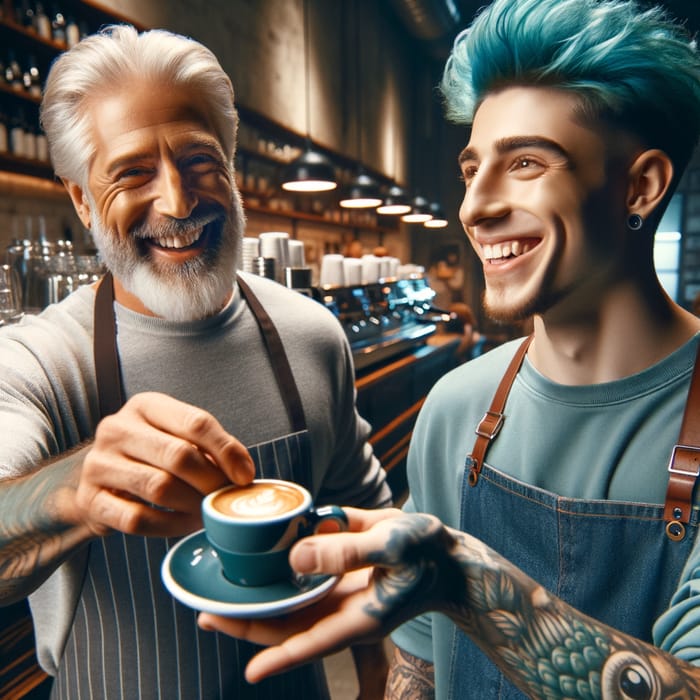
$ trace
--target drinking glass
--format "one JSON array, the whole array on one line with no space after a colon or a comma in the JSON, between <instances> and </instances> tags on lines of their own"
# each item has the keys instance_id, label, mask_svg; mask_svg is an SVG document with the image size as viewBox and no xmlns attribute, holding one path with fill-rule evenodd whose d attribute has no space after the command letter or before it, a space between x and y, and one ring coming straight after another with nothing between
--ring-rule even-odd
<instances>
[{"instance_id":1,"label":"drinking glass","mask_svg":"<svg viewBox=\"0 0 700 700\"><path fill-rule=\"evenodd\" d=\"M11 264L2 264L0 267L0 325L11 324L19 321L24 316L22 301L21 280L18 272Z\"/></svg>"}]
</instances>

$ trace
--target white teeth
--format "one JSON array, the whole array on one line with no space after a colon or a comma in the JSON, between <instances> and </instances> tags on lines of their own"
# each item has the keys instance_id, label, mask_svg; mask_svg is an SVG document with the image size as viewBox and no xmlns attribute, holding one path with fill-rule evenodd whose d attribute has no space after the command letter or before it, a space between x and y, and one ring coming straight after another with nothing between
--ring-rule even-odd
<instances>
[{"instance_id":1,"label":"white teeth","mask_svg":"<svg viewBox=\"0 0 700 700\"><path fill-rule=\"evenodd\" d=\"M489 261L508 258L512 255L516 257L528 252L534 247L533 243L529 241L514 240L490 244L482 244L482 251L484 258Z\"/></svg>"},{"instance_id":2,"label":"white teeth","mask_svg":"<svg viewBox=\"0 0 700 700\"><path fill-rule=\"evenodd\" d=\"M160 247L177 249L186 247L192 245L201 235L203 231L203 228L178 237L170 236L157 239L155 240Z\"/></svg>"}]
</instances>

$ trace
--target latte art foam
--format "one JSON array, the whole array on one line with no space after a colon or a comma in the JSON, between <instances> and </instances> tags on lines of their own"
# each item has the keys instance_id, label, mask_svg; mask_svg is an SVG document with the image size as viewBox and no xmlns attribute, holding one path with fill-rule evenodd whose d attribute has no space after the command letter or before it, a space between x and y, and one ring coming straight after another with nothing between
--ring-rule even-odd
<instances>
[{"instance_id":1,"label":"latte art foam","mask_svg":"<svg viewBox=\"0 0 700 700\"><path fill-rule=\"evenodd\" d=\"M263 519L282 515L299 507L304 501L304 494L293 487L280 484L257 483L246 487L230 489L216 497L212 504L215 509L225 515L245 519Z\"/></svg>"}]
</instances>

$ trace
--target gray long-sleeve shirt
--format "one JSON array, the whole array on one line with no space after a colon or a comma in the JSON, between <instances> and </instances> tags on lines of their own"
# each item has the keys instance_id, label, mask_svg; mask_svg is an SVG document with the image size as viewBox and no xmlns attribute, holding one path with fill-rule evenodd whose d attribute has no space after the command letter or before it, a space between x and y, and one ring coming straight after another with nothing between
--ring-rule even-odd
<instances>
[{"instance_id":1,"label":"gray long-sleeve shirt","mask_svg":"<svg viewBox=\"0 0 700 700\"><path fill-rule=\"evenodd\" d=\"M115 304L125 399L141 391L159 391L208 410L239 440L248 445L271 440L291 431L288 418L254 317L237 289L231 303L217 316L190 323L177 323L138 314ZM94 435L98 414L92 343L94 289L82 288L65 300L16 326L0 329L0 478L23 475L37 468L48 456L60 454ZM323 306L266 279L244 276L272 318L284 344L302 400L311 439L313 494L317 502L370 507L387 506L391 500L384 474L367 441L370 426L358 416L354 404L354 375L349 348L339 324ZM79 552L31 596L40 663L48 672L55 673L71 623L84 565Z\"/></svg>"}]
</instances>

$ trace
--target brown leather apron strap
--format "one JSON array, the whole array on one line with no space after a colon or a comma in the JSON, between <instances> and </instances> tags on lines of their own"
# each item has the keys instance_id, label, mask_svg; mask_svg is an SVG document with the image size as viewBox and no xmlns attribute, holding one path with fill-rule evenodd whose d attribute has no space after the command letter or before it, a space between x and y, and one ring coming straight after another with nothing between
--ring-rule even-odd
<instances>
[{"instance_id":1,"label":"brown leather apron strap","mask_svg":"<svg viewBox=\"0 0 700 700\"><path fill-rule=\"evenodd\" d=\"M97 382L100 419L117 412L123 404L123 393L117 347L117 338L115 318L113 305L114 297L113 281L111 273L107 272L98 283L94 308L94 339L93 348Z\"/></svg>"},{"instance_id":2,"label":"brown leather apron strap","mask_svg":"<svg viewBox=\"0 0 700 700\"><path fill-rule=\"evenodd\" d=\"M496 391L489 409L481 420L475 431L477 436L473 449L469 456L472 463L468 477L470 486L476 486L483 463L487 449L502 427L505 417L503 411L509 392L522 363L533 337L531 334L522 342L511 361Z\"/></svg>"},{"instance_id":3,"label":"brown leather apron strap","mask_svg":"<svg viewBox=\"0 0 700 700\"><path fill-rule=\"evenodd\" d=\"M99 283L96 292L94 312L94 353L100 413L100 419L118 411L124 403L117 344L117 332L113 305L114 293L112 274L108 272ZM289 362L279 335L271 319L251 289L239 276L238 284L244 299L248 304L260 328L282 398L292 426L292 432L306 431L306 422L301 399Z\"/></svg>"},{"instance_id":4,"label":"brown leather apron strap","mask_svg":"<svg viewBox=\"0 0 700 700\"><path fill-rule=\"evenodd\" d=\"M252 311L260 328L267 349L278 386L284 401L293 431L298 432L306 429L306 420L300 395L288 359L278 332L268 314L247 283L239 275L237 281L242 294Z\"/></svg>"},{"instance_id":5,"label":"brown leather apron strap","mask_svg":"<svg viewBox=\"0 0 700 700\"><path fill-rule=\"evenodd\" d=\"M673 449L668 467L669 477L665 503L664 518L666 522L666 532L669 538L676 541L683 539L686 530L685 526L690 520L695 485L700 474L700 344L699 346L678 440Z\"/></svg>"}]
</instances>

